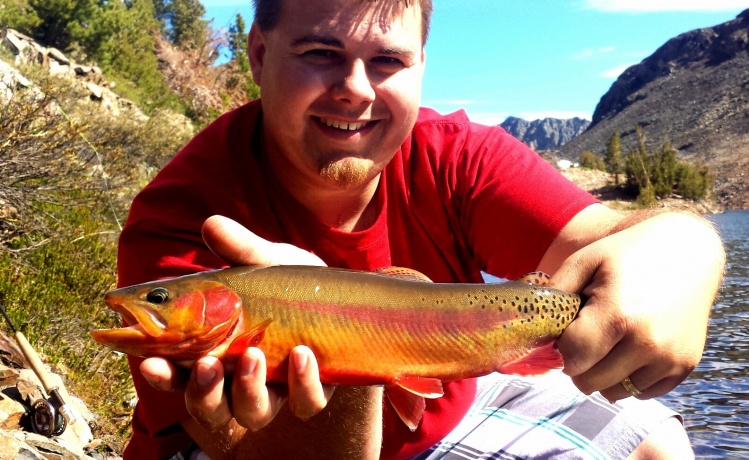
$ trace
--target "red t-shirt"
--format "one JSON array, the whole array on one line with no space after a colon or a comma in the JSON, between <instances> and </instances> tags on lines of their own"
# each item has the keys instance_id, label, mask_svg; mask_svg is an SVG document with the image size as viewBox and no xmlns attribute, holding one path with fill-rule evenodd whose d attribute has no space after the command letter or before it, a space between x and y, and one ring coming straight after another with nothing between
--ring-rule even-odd
<instances>
[{"instance_id":1,"label":"red t-shirt","mask_svg":"<svg viewBox=\"0 0 749 460\"><path fill-rule=\"evenodd\" d=\"M481 271L512 279L534 270L553 239L573 216L596 200L571 184L540 157L500 128L471 124L462 111L444 117L429 109L421 109L414 129L384 171L375 197L381 213L370 229L351 233L339 232L320 223L279 185L257 146L255 134L261 115L259 100L221 116L186 145L134 201L120 240L118 265L120 286L227 266L204 245L200 231L204 219L216 214L230 217L267 240L289 243L315 253L330 266L369 270L390 265L414 268L437 282L482 282ZM166 458L186 446L190 439L178 422L188 416L183 395L156 391L145 382L138 369L140 358L130 358L134 381L140 399L134 414L132 437L125 452L125 459ZM406 458L424 450L444 437L464 416L475 394L475 380L446 383L443 398L429 400L419 428L412 433L385 402L382 458Z\"/></svg>"}]
</instances>

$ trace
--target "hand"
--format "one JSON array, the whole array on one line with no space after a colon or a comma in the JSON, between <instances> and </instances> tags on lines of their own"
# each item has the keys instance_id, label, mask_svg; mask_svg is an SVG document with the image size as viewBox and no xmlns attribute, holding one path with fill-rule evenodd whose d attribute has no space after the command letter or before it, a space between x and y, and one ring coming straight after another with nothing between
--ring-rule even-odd
<instances>
[{"instance_id":1,"label":"hand","mask_svg":"<svg viewBox=\"0 0 749 460\"><path fill-rule=\"evenodd\" d=\"M697 365L701 357L705 342L709 312L722 276L724 261L724 253L719 238L709 225L695 216L669 213L658 215L592 243L576 252L565 261L551 279L551 285L564 290L581 293L588 300L577 318L566 330L558 342L558 346L565 360L565 371L586 395L597 391L613 402L630 396L621 383L627 376L641 393L637 398L646 399L667 393L680 383Z\"/></svg>"},{"instance_id":2,"label":"hand","mask_svg":"<svg viewBox=\"0 0 749 460\"><path fill-rule=\"evenodd\" d=\"M257 348L250 348L240 357L232 380L230 397L224 391L225 374L222 363L214 357L204 357L195 362L190 376L170 362L160 358L150 358L143 361L140 368L146 380L155 388L168 391L184 391L188 411L199 424L211 432L219 430L234 418L239 425L254 431L266 426L275 416L287 400L293 413L301 419L308 419L323 409L332 395L334 387L320 384L317 361L309 348L297 345L291 352L288 379L288 385L266 385L266 366L264 354ZM320 259L312 254L287 244L272 243L259 237L232 220L219 216L213 216L204 222L203 231L204 239L213 252L231 265L271 265L276 264L325 265Z\"/></svg>"}]
</instances>

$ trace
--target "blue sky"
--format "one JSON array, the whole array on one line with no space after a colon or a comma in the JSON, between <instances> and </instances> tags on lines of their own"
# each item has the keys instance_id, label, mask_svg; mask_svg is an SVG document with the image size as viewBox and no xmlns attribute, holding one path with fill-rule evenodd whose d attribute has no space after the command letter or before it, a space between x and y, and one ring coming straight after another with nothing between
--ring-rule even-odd
<instances>
[{"instance_id":1,"label":"blue sky","mask_svg":"<svg viewBox=\"0 0 749 460\"><path fill-rule=\"evenodd\" d=\"M693 29L712 26L732 19L749 6L749 0L433 0L435 10L427 50L427 64L421 104L445 113L465 108L472 120L488 124L498 124L510 115L532 120L545 117L568 118L575 116L590 118L600 98L625 68L641 61L672 37ZM250 24L252 15L250 0L201 0L207 10L206 19L214 19L213 28L228 27L238 11Z\"/></svg>"}]
</instances>

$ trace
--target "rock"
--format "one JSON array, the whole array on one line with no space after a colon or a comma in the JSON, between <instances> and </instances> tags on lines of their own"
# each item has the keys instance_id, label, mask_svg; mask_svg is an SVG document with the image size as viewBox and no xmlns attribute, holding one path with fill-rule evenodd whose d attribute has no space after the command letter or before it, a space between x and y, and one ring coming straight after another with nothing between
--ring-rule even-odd
<instances>
[{"instance_id":1,"label":"rock","mask_svg":"<svg viewBox=\"0 0 749 460\"><path fill-rule=\"evenodd\" d=\"M92 100L102 100L103 92L103 88L93 83L87 82L88 83L84 83L90 92Z\"/></svg>"},{"instance_id":2,"label":"rock","mask_svg":"<svg viewBox=\"0 0 749 460\"><path fill-rule=\"evenodd\" d=\"M111 115L116 117L126 112L128 116L134 119L147 121L148 117L133 103L120 97L106 87L113 88L113 84L106 82L101 71L98 67L85 65L73 62L58 49L45 47L37 43L33 39L10 28L0 29L0 36L2 45L15 55L15 66L22 64L28 65L32 64L39 65L46 69L49 75L68 79L87 91L93 96L87 102L98 103L100 108ZM17 71L0 60L0 102L7 102L20 85L24 87L33 86Z\"/></svg>"},{"instance_id":3,"label":"rock","mask_svg":"<svg viewBox=\"0 0 749 460\"><path fill-rule=\"evenodd\" d=\"M60 51L55 48L49 48L47 52L49 57L49 58L53 59L61 65L66 66L71 66L71 61Z\"/></svg>"},{"instance_id":4,"label":"rock","mask_svg":"<svg viewBox=\"0 0 749 460\"><path fill-rule=\"evenodd\" d=\"M88 423L94 420L94 416L80 399L74 397L67 392L60 376L50 371L48 377L74 415L74 419L67 423L65 431L58 436L47 438L31 431L28 419L32 412L31 404L44 396L39 379L31 369L16 369L0 363L0 438L0 459L26 458L31 459L73 459L90 458L85 451L94 440ZM13 354L14 345L5 334L0 333L0 356ZM12 350L7 351L3 347Z\"/></svg>"},{"instance_id":5,"label":"rock","mask_svg":"<svg viewBox=\"0 0 749 460\"><path fill-rule=\"evenodd\" d=\"M4 429L8 430L19 429L21 424L21 419L27 411L25 407L20 403L8 397L0 396L0 429Z\"/></svg>"}]
</instances>

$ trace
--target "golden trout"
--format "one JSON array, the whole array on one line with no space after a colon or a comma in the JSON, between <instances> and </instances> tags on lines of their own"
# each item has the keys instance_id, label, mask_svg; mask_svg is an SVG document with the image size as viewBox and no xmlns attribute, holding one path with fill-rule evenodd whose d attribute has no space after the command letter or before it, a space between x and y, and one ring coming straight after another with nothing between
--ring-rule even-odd
<instances>
[{"instance_id":1,"label":"golden trout","mask_svg":"<svg viewBox=\"0 0 749 460\"><path fill-rule=\"evenodd\" d=\"M116 350L141 357L161 356L184 366L205 355L217 356L230 369L248 346L258 346L267 357L267 381L285 382L290 350L303 343L313 351L319 363L321 382L329 384L362 385L382 385L397 413L412 430L417 427L424 409L424 398L442 397L442 382L481 376L495 371L525 375L539 374L562 366L562 357L553 344L580 309L580 297L545 286L547 275L532 273L516 281L493 284L464 284L432 283L423 275L413 270L392 267L372 272L309 266L246 266L206 272L118 289L105 294L106 305L120 314L130 327L91 331L95 340Z\"/></svg>"}]
</instances>

